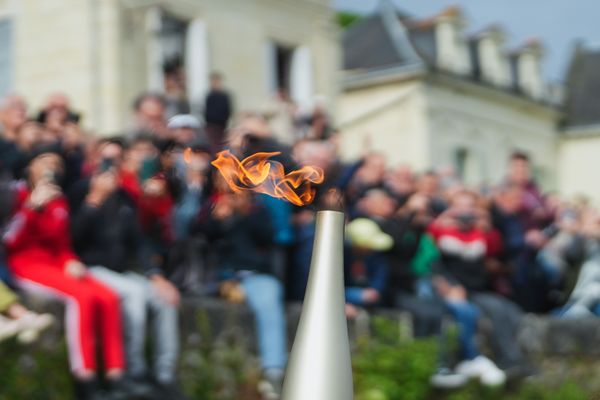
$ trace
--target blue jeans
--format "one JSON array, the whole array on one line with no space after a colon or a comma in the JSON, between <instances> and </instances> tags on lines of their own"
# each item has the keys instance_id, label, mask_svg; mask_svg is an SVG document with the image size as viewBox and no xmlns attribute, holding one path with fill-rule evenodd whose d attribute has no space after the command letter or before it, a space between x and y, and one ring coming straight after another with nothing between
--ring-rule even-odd
<instances>
[{"instance_id":1,"label":"blue jeans","mask_svg":"<svg viewBox=\"0 0 600 400\"><path fill-rule=\"evenodd\" d=\"M463 360L470 360L480 355L475 342L475 336L477 328L477 322L480 313L478 308L474 305L466 301L445 300L445 303L458 324L460 328L459 342L461 346L462 356Z\"/></svg>"},{"instance_id":2,"label":"blue jeans","mask_svg":"<svg viewBox=\"0 0 600 400\"><path fill-rule=\"evenodd\" d=\"M365 288L357 287L346 287L345 290L345 294L346 302L354 305L361 306L375 305L377 302L366 302L363 298L363 293L365 290Z\"/></svg>"},{"instance_id":3,"label":"blue jeans","mask_svg":"<svg viewBox=\"0 0 600 400\"><path fill-rule=\"evenodd\" d=\"M345 287L345 292L346 302L351 304L360 306L365 304L363 303L365 303L362 297L362 294L364 289L359 287L347 287L346 289Z\"/></svg>"},{"instance_id":4,"label":"blue jeans","mask_svg":"<svg viewBox=\"0 0 600 400\"><path fill-rule=\"evenodd\" d=\"M243 277L241 283L246 295L247 302L253 313L255 318L261 359L261 363L263 370L284 370L287 359L286 332L286 324L284 308L282 284L275 277L265 274L251 274Z\"/></svg>"},{"instance_id":5,"label":"blue jeans","mask_svg":"<svg viewBox=\"0 0 600 400\"><path fill-rule=\"evenodd\" d=\"M0 261L0 281L2 281L7 285L12 287L13 285L12 278L4 261Z\"/></svg>"},{"instance_id":6,"label":"blue jeans","mask_svg":"<svg viewBox=\"0 0 600 400\"><path fill-rule=\"evenodd\" d=\"M419 298L433 299L436 295L430 278L426 277L421 277L416 280L415 285L415 295Z\"/></svg>"},{"instance_id":7,"label":"blue jeans","mask_svg":"<svg viewBox=\"0 0 600 400\"><path fill-rule=\"evenodd\" d=\"M551 287L558 287L562 279L562 275L560 269L548 254L547 250L541 250L538 254L536 258L536 262L541 270L543 276L547 281Z\"/></svg>"}]
</instances>

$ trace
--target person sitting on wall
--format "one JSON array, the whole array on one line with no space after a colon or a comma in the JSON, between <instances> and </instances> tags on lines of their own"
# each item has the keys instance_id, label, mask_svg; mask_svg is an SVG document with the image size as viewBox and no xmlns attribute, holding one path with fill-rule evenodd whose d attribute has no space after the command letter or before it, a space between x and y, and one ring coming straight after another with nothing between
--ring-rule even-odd
<instances>
[{"instance_id":1,"label":"person sitting on wall","mask_svg":"<svg viewBox=\"0 0 600 400\"><path fill-rule=\"evenodd\" d=\"M389 250L393 245L392 237L384 233L374 221L366 218L358 218L349 223L346 229L349 245L345 259L346 271L346 286L345 290L347 306L346 310L349 317L357 316L355 306L372 306L378 304L381 300L386 288L386 282L388 274L388 268L387 261L383 252Z\"/></svg>"},{"instance_id":2,"label":"person sitting on wall","mask_svg":"<svg viewBox=\"0 0 600 400\"><path fill-rule=\"evenodd\" d=\"M495 350L499 364L506 369L513 367L523 360L515 339L522 314L516 305L508 300L490 292L488 276L486 269L486 259L497 254L501 248L500 234L491 227L488 214L478 207L479 198L477 194L464 190L456 193L450 200L450 206L429 226L429 232L435 240L441 254L440 268L434 272L433 282L437 293L443 300L460 327L460 337L462 361L455 368L457 373L473 378L478 378L483 384L494 386L504 384L507 375L493 361L481 354L474 339L479 318L483 314L490 319L493 326L492 344Z\"/></svg>"},{"instance_id":3,"label":"person sitting on wall","mask_svg":"<svg viewBox=\"0 0 600 400\"><path fill-rule=\"evenodd\" d=\"M36 340L40 333L52 325L54 318L49 314L39 314L29 310L20 303L18 301L16 294L12 291L0 279L0 342L16 335L20 343L30 343Z\"/></svg>"},{"instance_id":4,"label":"person sitting on wall","mask_svg":"<svg viewBox=\"0 0 600 400\"><path fill-rule=\"evenodd\" d=\"M247 303L255 316L263 378L259 384L259 391L268 398L278 398L281 392L283 373L287 360L286 336L283 285L273 274L271 251L273 247L275 233L269 213L254 196L248 193L231 193L222 179L218 176L215 180L216 191L210 199L203 217L194 230L205 235L217 255L217 265L221 281L221 294L230 301Z\"/></svg>"},{"instance_id":5,"label":"person sitting on wall","mask_svg":"<svg viewBox=\"0 0 600 400\"><path fill-rule=\"evenodd\" d=\"M74 205L74 211L71 226L75 250L83 262L90 266L90 274L114 290L120 296L124 319L128 377L136 391L135 397L147 398L159 392L161 397L176 400L185 398L176 383L176 370L179 346L178 309L180 298L178 290L164 275L160 266L153 262L152 249L147 242L137 217L137 210L132 200L118 184L119 169L122 164L124 148L122 142L115 139L105 141L98 154L102 161L95 163L99 167L90 178L78 182L70 194ZM153 337L154 365L150 373L145 357L145 343L148 316L152 316L150 328Z\"/></svg>"},{"instance_id":6,"label":"person sitting on wall","mask_svg":"<svg viewBox=\"0 0 600 400\"><path fill-rule=\"evenodd\" d=\"M97 380L96 341L100 342L103 352L105 375L110 385L111 392L108 398L123 398L128 395L128 387L123 379L125 365L119 299L113 291L90 275L86 267L72 250L69 229L69 208L59 186L63 172L63 164L60 156L53 149L43 148L34 155L28 166L28 182L20 182L16 190L15 212L9 223L3 240L7 253L7 262L17 285L29 293L40 294L63 300L66 304L66 332L71 368L76 380L77 398L85 400L107 398L99 389Z\"/></svg>"}]
</instances>

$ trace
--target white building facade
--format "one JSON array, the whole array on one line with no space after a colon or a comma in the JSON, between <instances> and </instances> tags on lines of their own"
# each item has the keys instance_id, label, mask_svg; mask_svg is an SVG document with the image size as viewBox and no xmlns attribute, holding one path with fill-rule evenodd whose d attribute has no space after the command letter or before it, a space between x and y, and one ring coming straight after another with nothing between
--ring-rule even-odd
<instances>
[{"instance_id":1,"label":"white building facade","mask_svg":"<svg viewBox=\"0 0 600 400\"><path fill-rule=\"evenodd\" d=\"M566 117L561 130L561 137L559 149L559 179L561 191L568 195L574 195L585 194L600 204L600 184L598 176L600 169L600 46L588 47L580 43L576 48L573 55L566 81L565 111Z\"/></svg>"},{"instance_id":2,"label":"white building facade","mask_svg":"<svg viewBox=\"0 0 600 400\"><path fill-rule=\"evenodd\" d=\"M399 12L388 1L382 1L378 12L352 25L344 36L344 69L343 94L338 102L338 119L343 132L342 151L346 158L357 157L367 149L384 153L392 164L407 163L418 169L453 167L469 184L495 183L501 180L510 154L517 150L527 152L532 159L537 178L547 190L559 187L557 166L559 138L557 127L562 114L550 99L550 93L540 74L541 46L534 40L508 54L503 46L505 33L495 25L469 37L464 34L465 23L459 9L451 8L428 20L416 20Z\"/></svg>"},{"instance_id":3,"label":"white building facade","mask_svg":"<svg viewBox=\"0 0 600 400\"><path fill-rule=\"evenodd\" d=\"M64 91L83 114L85 125L99 133L115 133L127 124L133 98L144 90L165 90L165 65L177 60L184 71L186 95L193 109L199 110L208 87L210 71L218 71L223 74L227 87L232 89L237 110L254 109L268 101L278 87L284 87L298 104L308 107L317 94L334 99L337 93L337 78L340 52L337 26L328 0L11 0L0 0L0 96L9 92L23 93L37 107L50 92Z\"/></svg>"}]
</instances>

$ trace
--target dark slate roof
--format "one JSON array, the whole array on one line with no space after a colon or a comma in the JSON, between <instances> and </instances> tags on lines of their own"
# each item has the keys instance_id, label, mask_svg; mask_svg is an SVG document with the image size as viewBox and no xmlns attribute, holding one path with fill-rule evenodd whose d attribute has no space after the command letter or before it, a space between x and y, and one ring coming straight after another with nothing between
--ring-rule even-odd
<instances>
[{"instance_id":1,"label":"dark slate roof","mask_svg":"<svg viewBox=\"0 0 600 400\"><path fill-rule=\"evenodd\" d=\"M377 12L361 19L344 32L342 42L344 58L344 70L370 70L418 64L422 63L422 57L411 42L409 32L407 36L406 22L412 20L411 16L396 9L391 2L382 1ZM431 44L423 53L430 54L435 45ZM418 41L425 45L426 36L418 36Z\"/></svg>"},{"instance_id":2,"label":"dark slate roof","mask_svg":"<svg viewBox=\"0 0 600 400\"><path fill-rule=\"evenodd\" d=\"M423 60L430 64L434 64L437 57L437 48L435 40L435 32L432 26L425 28L409 28L408 32L410 40L416 51Z\"/></svg>"},{"instance_id":3,"label":"dark slate roof","mask_svg":"<svg viewBox=\"0 0 600 400\"><path fill-rule=\"evenodd\" d=\"M519 79L515 56L518 52L508 58L512 83L507 87L495 85L482 79L478 43L481 33L474 33L467 38L468 57L471 64L469 75L457 75L450 71L442 70L436 65L437 51L435 30L436 18L418 19L398 10L390 0L381 0L378 10L373 14L358 20L344 32L342 43L344 58L343 68L348 72L348 81L357 80L362 76L378 76L381 72L385 73L399 69L427 71L456 77L518 96L529 97L518 85ZM592 112L596 112L597 119L600 124L600 76L597 77L595 96L596 105L590 100L578 101L578 95L573 97L576 111L581 111L585 108ZM454 7L448 7L441 15L460 16L460 10ZM502 27L492 25L481 32L497 32L502 35ZM533 100L549 105L557 105L556 99ZM590 71L600 70L600 57L590 68Z\"/></svg>"},{"instance_id":4,"label":"dark slate roof","mask_svg":"<svg viewBox=\"0 0 600 400\"><path fill-rule=\"evenodd\" d=\"M578 46L572 59L567 76L566 89L567 91L565 108L567 125L583 125L596 124L600 123L600 49L590 50L586 50Z\"/></svg>"},{"instance_id":5,"label":"dark slate roof","mask_svg":"<svg viewBox=\"0 0 600 400\"><path fill-rule=\"evenodd\" d=\"M379 14L374 14L360 20L349 28L345 33L343 37L344 63L344 69L350 70L355 69L366 69L383 68L387 66L404 64L407 60L399 54Z\"/></svg>"}]
</instances>

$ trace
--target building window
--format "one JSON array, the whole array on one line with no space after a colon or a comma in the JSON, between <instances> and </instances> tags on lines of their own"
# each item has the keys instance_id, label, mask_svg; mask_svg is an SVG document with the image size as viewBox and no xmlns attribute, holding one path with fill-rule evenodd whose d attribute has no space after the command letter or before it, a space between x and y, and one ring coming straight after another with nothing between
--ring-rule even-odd
<instances>
[{"instance_id":1,"label":"building window","mask_svg":"<svg viewBox=\"0 0 600 400\"><path fill-rule=\"evenodd\" d=\"M485 166L482 161L477 152L475 152L471 149L462 147L457 149L454 154L456 176L460 178L464 183L472 185L481 184L485 177Z\"/></svg>"},{"instance_id":2,"label":"building window","mask_svg":"<svg viewBox=\"0 0 600 400\"><path fill-rule=\"evenodd\" d=\"M277 44L275 47L275 70L276 88L279 90L283 90L289 94L290 88L290 78L291 74L292 60L294 52L293 48Z\"/></svg>"},{"instance_id":3,"label":"building window","mask_svg":"<svg viewBox=\"0 0 600 400\"><path fill-rule=\"evenodd\" d=\"M266 80L270 95L279 90L284 90L299 107L306 109L310 107L314 96L313 73L312 59L310 49L306 46L291 46L283 45L274 41L268 41L265 48L266 60Z\"/></svg>"},{"instance_id":4,"label":"building window","mask_svg":"<svg viewBox=\"0 0 600 400\"><path fill-rule=\"evenodd\" d=\"M1 18L0 21L0 97L1 97L9 93L13 87L13 68L12 64L13 44L13 27L12 20L5 18Z\"/></svg>"},{"instance_id":5,"label":"building window","mask_svg":"<svg viewBox=\"0 0 600 400\"><path fill-rule=\"evenodd\" d=\"M160 36L163 64L163 68L168 69L171 65L179 64L183 61L185 53L185 39L188 26L188 22L180 19L163 11L162 15Z\"/></svg>"},{"instance_id":6,"label":"building window","mask_svg":"<svg viewBox=\"0 0 600 400\"><path fill-rule=\"evenodd\" d=\"M187 43L186 39L188 31L188 22L171 15L158 7L148 9L147 23L150 38L148 42L148 89L165 93L167 100L167 116L190 112L188 98L186 76L185 72Z\"/></svg>"},{"instance_id":7,"label":"building window","mask_svg":"<svg viewBox=\"0 0 600 400\"><path fill-rule=\"evenodd\" d=\"M464 181L467 170L468 165L469 153L467 149L463 148L460 148L455 151L455 167L457 176Z\"/></svg>"}]
</instances>

